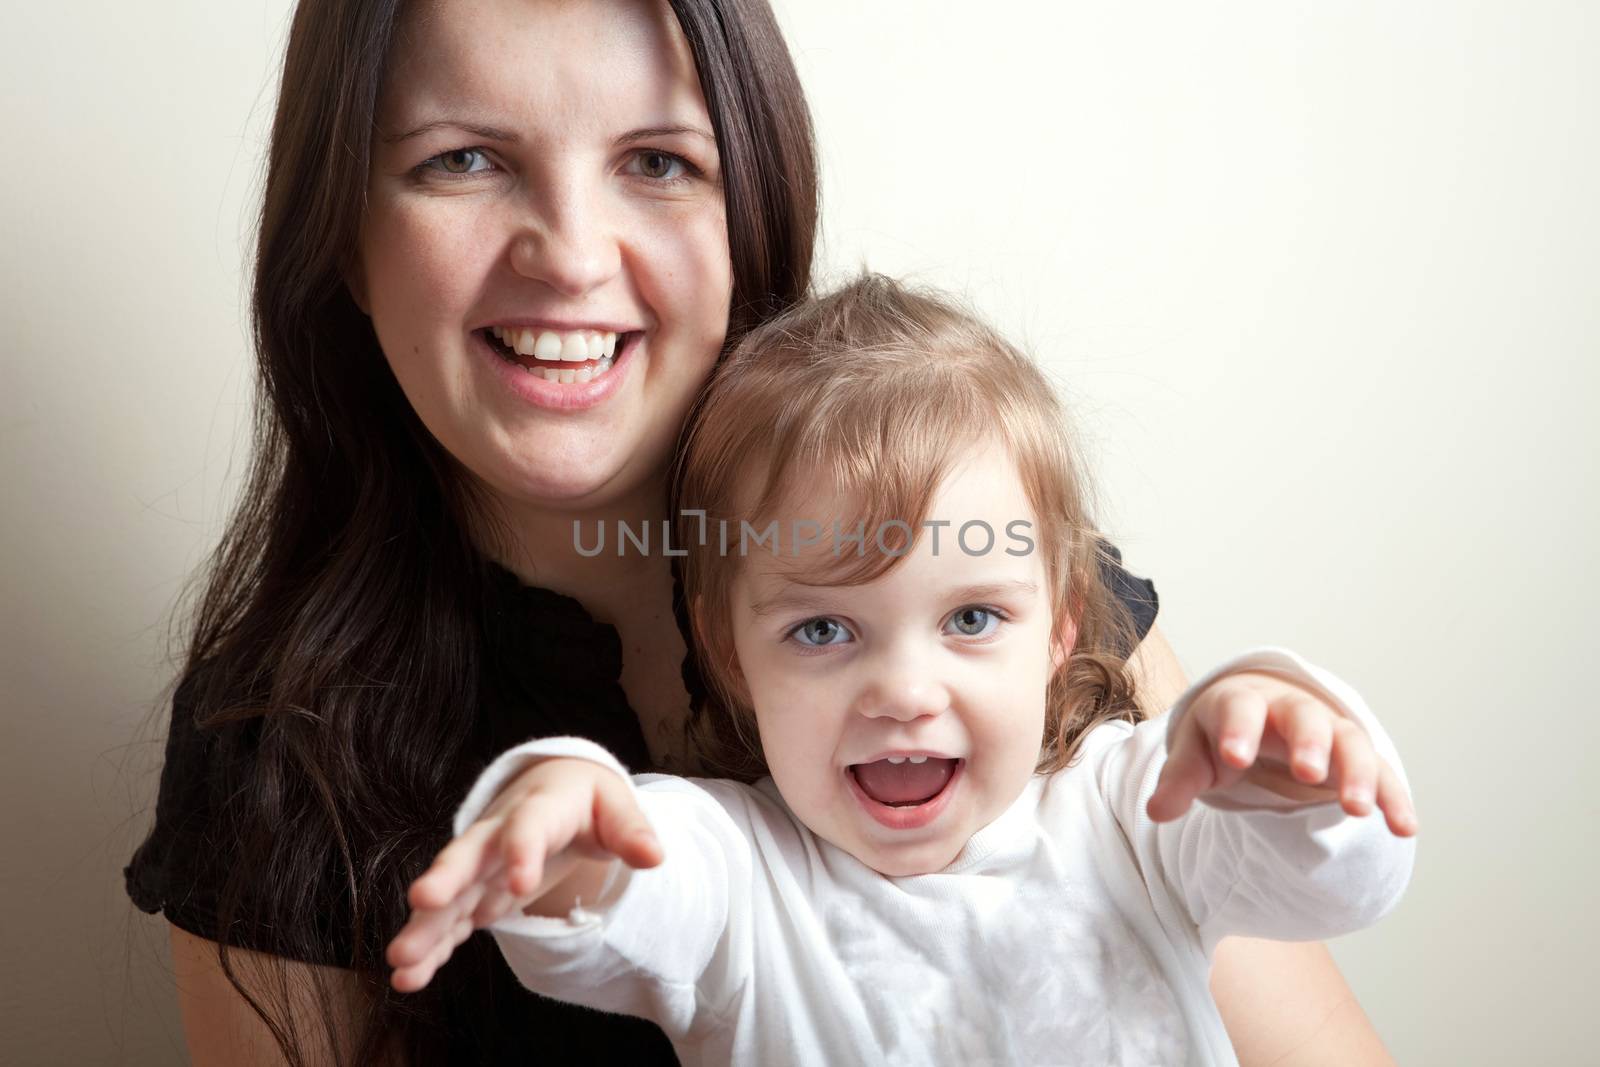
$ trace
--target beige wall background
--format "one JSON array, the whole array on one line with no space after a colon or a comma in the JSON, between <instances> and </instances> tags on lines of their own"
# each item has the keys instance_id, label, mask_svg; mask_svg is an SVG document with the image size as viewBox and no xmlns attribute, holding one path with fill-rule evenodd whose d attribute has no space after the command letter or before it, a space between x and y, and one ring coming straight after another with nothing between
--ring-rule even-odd
<instances>
[{"instance_id":1,"label":"beige wall background","mask_svg":"<svg viewBox=\"0 0 1600 1067\"><path fill-rule=\"evenodd\" d=\"M1253 642L1291 644L1360 685L1405 754L1423 823L1416 878L1404 904L1377 928L1333 943L1335 957L1402 1064L1574 1063L1600 1042L1585 996L1596 988L1592 765L1600 740L1589 690L1599 592L1596 400L1600 400L1600 23L1585 2L1281 3L781 0L780 11L811 94L825 167L825 263L836 276L863 263L962 290L1051 366L1069 395L1103 478L1106 527L1163 594L1162 624L1192 672ZM285 0L168 0L157 6L95 1L9 6L1 39L0 324L6 380L0 391L0 661L6 742L0 746L0 945L0 1060L19 1063L182 1063L163 924L135 913L122 894L120 867L147 824L160 758L167 622L183 583L217 537L242 465L251 385L243 310L250 225L290 3Z\"/></svg>"}]
</instances>

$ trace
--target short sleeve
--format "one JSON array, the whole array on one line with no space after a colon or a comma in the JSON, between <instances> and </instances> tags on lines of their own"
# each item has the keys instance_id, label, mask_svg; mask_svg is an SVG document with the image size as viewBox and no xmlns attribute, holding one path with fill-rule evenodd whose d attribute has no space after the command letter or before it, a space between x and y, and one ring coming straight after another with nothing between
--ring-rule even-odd
<instances>
[{"instance_id":1,"label":"short sleeve","mask_svg":"<svg viewBox=\"0 0 1600 1067\"><path fill-rule=\"evenodd\" d=\"M207 741L195 724L196 675L185 677L174 695L153 827L124 870L127 891L134 904L148 914L164 914L169 921L191 933L210 939L217 939L217 887L200 876L213 822L209 800L208 769L210 764Z\"/></svg>"},{"instance_id":2,"label":"short sleeve","mask_svg":"<svg viewBox=\"0 0 1600 1067\"><path fill-rule=\"evenodd\" d=\"M199 721L204 665L186 676L174 695L153 827L124 870L126 890L134 904L146 913L160 914L177 927L204 939L317 964L348 967L356 949L343 900L337 899L338 872L330 867L303 889L313 904L297 912L305 924L289 932L269 916L283 912L247 895L256 884L248 880L239 884L240 898L234 908L223 905L230 878L243 853L252 852L241 843L227 804L243 792L258 788L252 775L259 719L203 729Z\"/></svg>"},{"instance_id":3,"label":"short sleeve","mask_svg":"<svg viewBox=\"0 0 1600 1067\"><path fill-rule=\"evenodd\" d=\"M1159 608L1159 599L1152 580L1135 576L1122 566L1122 554L1116 546L1102 540L1101 569L1102 579L1113 594L1127 609L1133 622L1137 639L1142 642L1154 626Z\"/></svg>"}]
</instances>

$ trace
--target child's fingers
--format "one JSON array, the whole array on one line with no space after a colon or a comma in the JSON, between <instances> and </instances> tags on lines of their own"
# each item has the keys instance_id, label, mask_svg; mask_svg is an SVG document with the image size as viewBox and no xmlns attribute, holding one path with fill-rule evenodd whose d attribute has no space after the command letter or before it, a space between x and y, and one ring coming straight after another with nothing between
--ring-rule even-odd
<instances>
[{"instance_id":1,"label":"child's fingers","mask_svg":"<svg viewBox=\"0 0 1600 1067\"><path fill-rule=\"evenodd\" d=\"M1341 807L1352 816L1364 816L1372 810L1377 788L1378 759L1368 736L1360 726L1348 720L1340 720L1334 725L1330 764L1332 769L1337 771Z\"/></svg>"},{"instance_id":2,"label":"child's fingers","mask_svg":"<svg viewBox=\"0 0 1600 1067\"><path fill-rule=\"evenodd\" d=\"M399 969L413 967L424 960L432 953L435 943L435 935L429 920L436 912L418 913L414 912L400 932L391 940L386 949L385 960L392 967Z\"/></svg>"},{"instance_id":3,"label":"child's fingers","mask_svg":"<svg viewBox=\"0 0 1600 1067\"><path fill-rule=\"evenodd\" d=\"M1217 753L1215 763L1218 774L1213 787L1224 787L1234 784L1245 769L1251 766L1259 756L1260 745L1269 710L1267 700L1252 688L1245 686L1230 686L1225 681L1212 689L1209 700L1202 697L1199 707L1193 709L1193 713Z\"/></svg>"},{"instance_id":4,"label":"child's fingers","mask_svg":"<svg viewBox=\"0 0 1600 1067\"><path fill-rule=\"evenodd\" d=\"M1274 728L1282 739L1284 760L1294 778L1309 785L1323 783L1328 776L1336 716L1322 705L1305 695L1288 694L1273 702L1271 717Z\"/></svg>"},{"instance_id":5,"label":"child's fingers","mask_svg":"<svg viewBox=\"0 0 1600 1067\"><path fill-rule=\"evenodd\" d=\"M597 846L635 868L655 867L663 858L659 841L639 807L636 798L625 782L611 775L597 783L594 813L595 835Z\"/></svg>"},{"instance_id":6,"label":"child's fingers","mask_svg":"<svg viewBox=\"0 0 1600 1067\"><path fill-rule=\"evenodd\" d=\"M517 900L502 881L487 889L482 899L472 913L471 920L473 925L478 928L488 927L512 910Z\"/></svg>"},{"instance_id":7,"label":"child's fingers","mask_svg":"<svg viewBox=\"0 0 1600 1067\"><path fill-rule=\"evenodd\" d=\"M415 910L403 928L390 943L386 951L386 958L390 965L398 967L413 966L425 959L462 919L471 915L477 907L484 892L484 885L473 885L444 908Z\"/></svg>"},{"instance_id":8,"label":"child's fingers","mask_svg":"<svg viewBox=\"0 0 1600 1067\"><path fill-rule=\"evenodd\" d=\"M447 934L446 939L440 942L434 949L423 965L428 979L435 975L447 962L460 942L454 937L454 926Z\"/></svg>"},{"instance_id":9,"label":"child's fingers","mask_svg":"<svg viewBox=\"0 0 1600 1067\"><path fill-rule=\"evenodd\" d=\"M455 922L457 907L453 903L445 908L414 911L401 931L390 941L385 954L386 961L393 967L405 967L414 966L427 958L434 950L444 931Z\"/></svg>"},{"instance_id":10,"label":"child's fingers","mask_svg":"<svg viewBox=\"0 0 1600 1067\"><path fill-rule=\"evenodd\" d=\"M1162 795L1160 785L1151 800L1161 799L1147 810L1163 812L1163 818L1174 818L1186 811L1191 801L1205 791L1228 788L1237 783L1259 756L1259 746L1268 708L1265 699L1250 688L1225 681L1207 690L1191 707L1169 752L1169 766L1177 756L1177 766L1172 768L1170 792Z\"/></svg>"},{"instance_id":11,"label":"child's fingers","mask_svg":"<svg viewBox=\"0 0 1600 1067\"><path fill-rule=\"evenodd\" d=\"M426 962L420 964L398 968L391 974L391 985L397 992L404 993L417 992L426 986L431 979L435 969Z\"/></svg>"},{"instance_id":12,"label":"child's fingers","mask_svg":"<svg viewBox=\"0 0 1600 1067\"><path fill-rule=\"evenodd\" d=\"M1388 827L1395 835L1403 837L1415 835L1419 828L1418 819L1408 794L1398 776L1386 762L1379 760L1376 798L1378 806L1385 814Z\"/></svg>"},{"instance_id":13,"label":"child's fingers","mask_svg":"<svg viewBox=\"0 0 1600 1067\"><path fill-rule=\"evenodd\" d=\"M564 849L571 839L574 819L569 815L563 819L558 807L558 798L542 794L528 797L508 813L502 839L502 852L506 861L506 887L513 897L536 897L543 881L546 865L550 857Z\"/></svg>"},{"instance_id":14,"label":"child's fingers","mask_svg":"<svg viewBox=\"0 0 1600 1067\"><path fill-rule=\"evenodd\" d=\"M501 821L497 818L477 821L441 851L427 871L412 884L407 893L408 902L416 909L434 909L444 907L472 882L491 876L497 857L492 846Z\"/></svg>"},{"instance_id":15,"label":"child's fingers","mask_svg":"<svg viewBox=\"0 0 1600 1067\"><path fill-rule=\"evenodd\" d=\"M415 992L425 987L449 959L455 949L471 935L473 928L470 919L462 918L443 931L443 938L431 948L427 955L417 962L397 968L391 976L391 985L399 992L406 993Z\"/></svg>"},{"instance_id":16,"label":"child's fingers","mask_svg":"<svg viewBox=\"0 0 1600 1067\"><path fill-rule=\"evenodd\" d=\"M1161 822L1177 818L1187 811L1194 798L1211 787L1217 776L1212 760L1209 739L1193 720L1180 723L1176 738L1172 739L1168 757L1147 805L1147 812L1154 821Z\"/></svg>"}]
</instances>

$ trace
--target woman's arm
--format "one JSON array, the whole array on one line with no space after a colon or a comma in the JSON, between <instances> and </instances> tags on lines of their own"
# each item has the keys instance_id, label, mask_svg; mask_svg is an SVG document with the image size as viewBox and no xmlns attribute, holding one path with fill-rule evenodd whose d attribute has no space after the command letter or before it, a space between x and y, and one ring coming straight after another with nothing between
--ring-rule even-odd
<instances>
[{"instance_id":1,"label":"woman's arm","mask_svg":"<svg viewBox=\"0 0 1600 1067\"><path fill-rule=\"evenodd\" d=\"M1210 988L1242 1067L1320 1067L1324 1065L1393 1066L1393 1062L1324 945L1319 942L1282 942L1226 937L1215 951ZM1141 707L1151 714L1163 713L1188 687L1183 669L1159 628L1152 629L1131 660Z\"/></svg>"},{"instance_id":2,"label":"woman's arm","mask_svg":"<svg viewBox=\"0 0 1600 1067\"><path fill-rule=\"evenodd\" d=\"M171 926L171 943L176 985L191 1062L197 1067L283 1067L286 1061L271 1031L223 972L216 943ZM308 1067L354 1062L357 1023L366 1009L357 974L347 970L279 960L259 953L236 949L229 951L230 966L252 994L274 1007L287 1000L288 1013L297 1023L297 1037ZM350 1024L343 1032L329 1035L323 1020L331 1015ZM348 1011L328 1013L328 1004L346 1003Z\"/></svg>"}]
</instances>

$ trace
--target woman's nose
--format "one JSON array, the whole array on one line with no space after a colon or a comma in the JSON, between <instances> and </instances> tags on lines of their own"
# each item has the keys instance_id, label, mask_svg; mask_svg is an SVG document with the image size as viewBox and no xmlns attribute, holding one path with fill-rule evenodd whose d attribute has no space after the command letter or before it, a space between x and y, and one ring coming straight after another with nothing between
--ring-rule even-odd
<instances>
[{"instance_id":1,"label":"woman's nose","mask_svg":"<svg viewBox=\"0 0 1600 1067\"><path fill-rule=\"evenodd\" d=\"M950 703L949 690L936 675L932 663L910 650L889 650L862 665L867 672L867 681L860 691L856 709L859 714L871 718L887 717L903 721L940 714L948 708Z\"/></svg>"},{"instance_id":2,"label":"woman's nose","mask_svg":"<svg viewBox=\"0 0 1600 1067\"><path fill-rule=\"evenodd\" d=\"M544 283L564 296L581 297L598 288L614 277L620 271L621 253L613 227L609 225L605 212L595 199L578 190L566 190L548 198L533 212L513 243L511 256L514 269L523 276Z\"/></svg>"}]
</instances>

